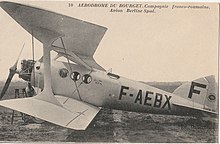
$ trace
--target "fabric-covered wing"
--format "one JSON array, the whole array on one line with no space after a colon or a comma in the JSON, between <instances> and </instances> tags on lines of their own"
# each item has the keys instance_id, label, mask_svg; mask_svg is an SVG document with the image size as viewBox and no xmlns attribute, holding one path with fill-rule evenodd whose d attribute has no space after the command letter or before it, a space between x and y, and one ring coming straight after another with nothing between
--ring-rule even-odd
<instances>
[{"instance_id":1,"label":"fabric-covered wing","mask_svg":"<svg viewBox=\"0 0 220 144\"><path fill-rule=\"evenodd\" d=\"M47 37L53 37L53 35L58 35L62 36L63 42L67 51L69 51L73 53L82 60L85 58L90 59L90 61L86 63L91 67L98 68L104 70L97 64L93 58L93 56L99 44L107 29L107 28L87 22L77 19L45 10L29 6L8 2L0 2L0 6L18 23L26 30L36 38L43 43L47 41ZM90 63L96 63L95 66L90 65Z\"/></svg>"},{"instance_id":2,"label":"fabric-covered wing","mask_svg":"<svg viewBox=\"0 0 220 144\"><path fill-rule=\"evenodd\" d=\"M79 130L85 130L96 115L99 112L100 108L91 105L86 103L69 98L61 96L55 95L55 96L59 102L60 102L61 106L56 105L52 103L38 99L34 97L29 98L25 98L6 100L0 101L0 106L2 106L33 116L52 123L68 128Z\"/></svg>"}]
</instances>

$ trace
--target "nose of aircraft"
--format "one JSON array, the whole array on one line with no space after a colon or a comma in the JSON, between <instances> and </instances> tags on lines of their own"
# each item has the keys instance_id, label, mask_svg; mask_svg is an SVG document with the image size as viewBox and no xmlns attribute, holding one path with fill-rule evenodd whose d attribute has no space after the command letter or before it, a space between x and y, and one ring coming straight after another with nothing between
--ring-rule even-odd
<instances>
[{"instance_id":1,"label":"nose of aircraft","mask_svg":"<svg viewBox=\"0 0 220 144\"><path fill-rule=\"evenodd\" d=\"M21 71L19 73L19 78L21 78L26 81L31 81L31 77L32 73L35 63L35 61L31 60L25 60L25 59L21 61Z\"/></svg>"}]
</instances>

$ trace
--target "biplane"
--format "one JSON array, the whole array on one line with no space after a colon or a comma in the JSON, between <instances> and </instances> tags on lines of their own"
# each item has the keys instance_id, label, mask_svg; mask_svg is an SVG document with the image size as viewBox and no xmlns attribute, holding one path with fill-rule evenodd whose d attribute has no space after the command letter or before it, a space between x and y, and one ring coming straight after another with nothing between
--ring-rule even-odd
<instances>
[{"instance_id":1,"label":"biplane","mask_svg":"<svg viewBox=\"0 0 220 144\"><path fill-rule=\"evenodd\" d=\"M41 92L26 98L10 99L0 101L0 106L15 110L40 119L68 128L78 130L85 130L102 107L113 109L136 112L158 114L188 116L192 116L203 119L210 119L218 115L218 103L217 84L213 75L197 79L191 82L187 82L178 87L173 93L170 93L148 85L142 82L131 80L107 71L94 60L93 56L107 29L106 27L101 26L81 20L46 10L12 2L0 2L1 8L6 12L22 27L35 38L43 44L43 54L42 58L36 61L32 60L23 60L21 64L21 69L18 70L17 65L18 61L10 68L10 72L5 84L1 92L0 98L2 98L7 90L14 75L18 74L20 78L28 82L27 91L35 91L34 86L40 88ZM51 51L55 51L57 54L55 58L51 60ZM57 61L60 57L66 58L67 62Z\"/></svg>"}]
</instances>

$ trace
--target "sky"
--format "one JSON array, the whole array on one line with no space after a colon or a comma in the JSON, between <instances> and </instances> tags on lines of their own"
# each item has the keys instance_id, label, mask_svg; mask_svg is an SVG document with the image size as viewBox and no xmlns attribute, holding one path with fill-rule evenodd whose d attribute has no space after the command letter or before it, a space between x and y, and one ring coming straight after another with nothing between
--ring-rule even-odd
<instances>
[{"instance_id":1,"label":"sky","mask_svg":"<svg viewBox=\"0 0 220 144\"><path fill-rule=\"evenodd\" d=\"M111 8L77 7L81 3L87 3L85 2L72 2L72 7L69 7L69 2L33 2L23 1L22 3L49 10L103 26L108 28L108 29L98 47L94 57L99 64L107 70L112 68L112 72L128 78L139 81L188 81L209 75L215 75L217 79L218 69L218 41L219 13L217 4L197 3L167 3L169 9L156 9L154 13L137 13L125 12L127 8L122 8L124 12L110 12ZM8 73L8 69L14 64L23 45L25 43L24 49L19 59L23 59L32 58L31 40L31 36L5 12L0 7L0 24L1 28L0 32L0 80L6 80ZM171 9L172 5L181 6L187 6L192 5L201 6L203 5L208 6L208 9ZM42 44L35 39L35 59L39 59L42 55ZM112 4L124 4L125 2L116 3L111 1ZM158 3L152 3L155 5L162 5ZM145 2L141 4L153 4ZM18 80L17 76L12 80ZM103 4L108 2L99 2ZM96 2L86 2L88 3L94 3Z\"/></svg>"}]
</instances>

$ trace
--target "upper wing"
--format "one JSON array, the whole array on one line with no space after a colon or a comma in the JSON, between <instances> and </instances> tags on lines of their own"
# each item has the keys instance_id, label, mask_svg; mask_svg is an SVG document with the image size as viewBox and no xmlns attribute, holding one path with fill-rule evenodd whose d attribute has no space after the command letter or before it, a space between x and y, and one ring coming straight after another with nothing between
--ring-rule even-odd
<instances>
[{"instance_id":1,"label":"upper wing","mask_svg":"<svg viewBox=\"0 0 220 144\"><path fill-rule=\"evenodd\" d=\"M60 102L61 106L36 98L37 97L15 99L0 101L0 106L2 106L33 116L52 123L65 127L78 130L85 130L90 123L99 111L101 109L99 108L83 102L82 101L78 101L73 99L55 95L55 96L59 102Z\"/></svg>"},{"instance_id":2,"label":"upper wing","mask_svg":"<svg viewBox=\"0 0 220 144\"><path fill-rule=\"evenodd\" d=\"M107 29L107 28L87 22L77 19L38 8L33 7L19 4L10 2L1 2L0 5L10 16L26 30L40 41L43 43L47 41L47 37L53 37L53 35L61 35L66 50L75 54L79 58L83 61L86 58L91 60L88 62L84 62L89 66L104 70L94 61L93 56L99 44ZM54 50L58 52L58 49L54 47ZM91 65L90 63L95 63L95 65Z\"/></svg>"}]
</instances>

